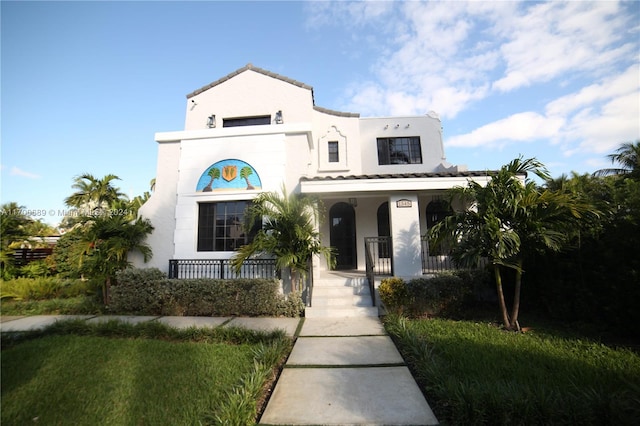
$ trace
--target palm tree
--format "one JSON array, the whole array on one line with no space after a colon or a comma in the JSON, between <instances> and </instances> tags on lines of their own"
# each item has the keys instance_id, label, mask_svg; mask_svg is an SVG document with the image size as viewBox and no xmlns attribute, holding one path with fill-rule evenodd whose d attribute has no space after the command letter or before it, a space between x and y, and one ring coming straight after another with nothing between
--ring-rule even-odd
<instances>
[{"instance_id":1,"label":"palm tree","mask_svg":"<svg viewBox=\"0 0 640 426\"><path fill-rule=\"evenodd\" d=\"M220 171L219 169L214 167L209 170L207 174L211 179L207 186L203 188L203 192L211 192L212 190L212 185L215 179L219 179L220 177Z\"/></svg>"},{"instance_id":2,"label":"palm tree","mask_svg":"<svg viewBox=\"0 0 640 426\"><path fill-rule=\"evenodd\" d=\"M640 140L638 140L634 143L630 142L623 143L614 153L607 156L613 164L619 164L621 167L615 168L602 169L594 172L594 176L625 175L631 175L629 176L637 180L640 176Z\"/></svg>"},{"instance_id":3,"label":"palm tree","mask_svg":"<svg viewBox=\"0 0 640 426\"><path fill-rule=\"evenodd\" d=\"M126 216L120 215L107 216L95 217L83 234L82 242L83 248L80 258L81 268L84 262L88 263L88 268L104 278L103 291L104 304L109 304L111 283L116 272L129 266L127 256L130 251L139 251L143 256L145 262L151 258L152 254L151 248L145 241L146 236L154 229L147 219L138 218L131 222Z\"/></svg>"},{"instance_id":4,"label":"palm tree","mask_svg":"<svg viewBox=\"0 0 640 426\"><path fill-rule=\"evenodd\" d=\"M126 198L125 194L121 192L119 188L112 185L112 181L120 179L117 175L109 174L100 179L91 174L85 173L75 178L72 188L77 189L75 193L65 199L65 204L70 207L75 207L79 209L83 209L94 210L98 208L108 208L119 199Z\"/></svg>"},{"instance_id":5,"label":"palm tree","mask_svg":"<svg viewBox=\"0 0 640 426\"><path fill-rule=\"evenodd\" d=\"M245 229L251 229L256 220L262 220L264 226L257 233L252 242L241 247L231 260L236 273L240 272L244 261L257 254L267 254L275 257L278 270L291 269L292 291L298 291L297 283L300 276L307 274L312 256L316 254L323 254L331 266L335 261L332 249L321 245L321 237L315 226L321 218L320 201L313 198L292 193L288 195L284 185L281 193L273 192L261 193L254 201L253 205L249 207L245 216Z\"/></svg>"},{"instance_id":6,"label":"palm tree","mask_svg":"<svg viewBox=\"0 0 640 426\"><path fill-rule=\"evenodd\" d=\"M457 198L473 207L447 218L431 229L431 235L439 241L446 239L457 246L453 257L464 266L478 266L481 258L486 257L492 265L502 320L506 329L519 329L518 321L524 256L527 251L540 250L560 251L572 235L567 231L577 226L577 220L585 214L597 213L595 209L574 193L539 188L531 181L522 182L519 176L532 173L546 180L550 179L548 172L538 160L518 158L501 168L484 188L472 180L466 188L454 188L451 194L452 198ZM507 308L503 290L503 273L505 269L515 271L514 296L510 314Z\"/></svg>"},{"instance_id":7,"label":"palm tree","mask_svg":"<svg viewBox=\"0 0 640 426\"><path fill-rule=\"evenodd\" d=\"M240 177L244 179L246 179L245 180L247 184L247 190L250 190L255 189L250 183L248 178L253 172L251 168L247 166L243 167L240 172Z\"/></svg>"}]
</instances>

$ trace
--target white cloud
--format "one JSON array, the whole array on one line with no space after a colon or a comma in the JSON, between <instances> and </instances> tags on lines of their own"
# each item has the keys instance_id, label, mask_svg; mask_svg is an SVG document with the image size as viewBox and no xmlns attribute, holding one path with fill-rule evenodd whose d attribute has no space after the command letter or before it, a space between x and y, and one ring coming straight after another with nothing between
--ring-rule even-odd
<instances>
[{"instance_id":1,"label":"white cloud","mask_svg":"<svg viewBox=\"0 0 640 426\"><path fill-rule=\"evenodd\" d=\"M623 143L637 140L640 136L640 90L613 98L598 108L585 108L571 118L569 125L562 131L563 140L578 141L577 145L570 144L566 149L566 155L571 155L576 152L582 152L605 153L613 151Z\"/></svg>"},{"instance_id":2,"label":"white cloud","mask_svg":"<svg viewBox=\"0 0 640 426\"><path fill-rule=\"evenodd\" d=\"M500 147L508 144L546 140L560 147L565 154L610 152L622 142L640 137L640 82L638 10L633 2L560 2L434 2L412 1L408 2L385 2L376 9L367 2L322 4L324 16L360 32L370 29L381 43L379 56L372 65L370 79L351 83L346 92L343 108L366 116L421 114L434 109L446 122L461 117L461 122L475 110L485 121L475 129L448 139L446 145L461 147Z\"/></svg>"},{"instance_id":3,"label":"white cloud","mask_svg":"<svg viewBox=\"0 0 640 426\"><path fill-rule=\"evenodd\" d=\"M10 175L15 176L25 177L31 179L39 179L41 176L37 174L26 171L23 170L15 166L13 166L10 170Z\"/></svg>"},{"instance_id":4,"label":"white cloud","mask_svg":"<svg viewBox=\"0 0 640 426\"><path fill-rule=\"evenodd\" d=\"M640 89L640 64L634 64L621 74L615 74L601 82L587 86L577 92L563 96L549 103L546 107L546 113L550 115L565 115L579 109L592 105L597 102L636 92Z\"/></svg>"},{"instance_id":5,"label":"white cloud","mask_svg":"<svg viewBox=\"0 0 640 426\"><path fill-rule=\"evenodd\" d=\"M446 141L446 145L452 147L494 147L513 141L525 142L552 137L557 133L563 124L563 120L559 118L549 118L534 112L524 112L515 114L503 119L490 123L478 128L467 134L451 137Z\"/></svg>"},{"instance_id":6,"label":"white cloud","mask_svg":"<svg viewBox=\"0 0 640 426\"><path fill-rule=\"evenodd\" d=\"M548 103L543 114L531 111L517 114L487 124L467 133L449 138L446 142L447 146L466 147L492 147L519 142L547 139L562 146L565 155L569 156L578 152L603 153L610 152L623 142L635 140L640 136L640 70L637 64L618 75L614 75L598 83L587 86L574 93L563 96Z\"/></svg>"},{"instance_id":7,"label":"white cloud","mask_svg":"<svg viewBox=\"0 0 640 426\"><path fill-rule=\"evenodd\" d=\"M494 88L500 91L509 91L539 83L548 81L567 72L576 73L580 72L607 69L634 52L634 46L630 43L616 44L620 42L628 21L621 12L618 2L546 2L528 7L525 11L504 22L497 22L504 34L511 33L500 49L507 66L505 76L494 82Z\"/></svg>"}]
</instances>

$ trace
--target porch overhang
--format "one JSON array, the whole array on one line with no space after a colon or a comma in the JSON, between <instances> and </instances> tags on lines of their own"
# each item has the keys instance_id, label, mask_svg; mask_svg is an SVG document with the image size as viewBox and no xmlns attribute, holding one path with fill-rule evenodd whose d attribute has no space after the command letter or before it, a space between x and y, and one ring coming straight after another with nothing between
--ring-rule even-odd
<instances>
[{"instance_id":1,"label":"porch overhang","mask_svg":"<svg viewBox=\"0 0 640 426\"><path fill-rule=\"evenodd\" d=\"M409 191L440 190L447 190L455 187L466 186L469 181L473 181L485 186L495 172L487 171L466 171L462 172L430 173L390 174L335 176L305 177L300 179L301 193L312 194L368 193L378 192Z\"/></svg>"}]
</instances>

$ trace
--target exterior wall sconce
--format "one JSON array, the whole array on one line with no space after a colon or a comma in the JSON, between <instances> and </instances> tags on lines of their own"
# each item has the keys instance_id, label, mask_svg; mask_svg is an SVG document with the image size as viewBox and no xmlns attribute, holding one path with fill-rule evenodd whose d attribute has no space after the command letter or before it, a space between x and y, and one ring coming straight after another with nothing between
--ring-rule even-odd
<instances>
[{"instance_id":1,"label":"exterior wall sconce","mask_svg":"<svg viewBox=\"0 0 640 426\"><path fill-rule=\"evenodd\" d=\"M281 110L278 110L275 115L275 123L278 124L283 124L283 115Z\"/></svg>"},{"instance_id":2,"label":"exterior wall sconce","mask_svg":"<svg viewBox=\"0 0 640 426\"><path fill-rule=\"evenodd\" d=\"M385 125L384 129L386 129L384 130L388 129L389 125L387 125L389 124Z\"/></svg>"},{"instance_id":3,"label":"exterior wall sconce","mask_svg":"<svg viewBox=\"0 0 640 426\"><path fill-rule=\"evenodd\" d=\"M358 203L357 204L357 199L355 198L349 198L349 204L353 207L357 207Z\"/></svg>"},{"instance_id":4,"label":"exterior wall sconce","mask_svg":"<svg viewBox=\"0 0 640 426\"><path fill-rule=\"evenodd\" d=\"M215 114L211 115L210 115L207 120L207 127L210 128L215 128L216 126L216 118Z\"/></svg>"}]
</instances>

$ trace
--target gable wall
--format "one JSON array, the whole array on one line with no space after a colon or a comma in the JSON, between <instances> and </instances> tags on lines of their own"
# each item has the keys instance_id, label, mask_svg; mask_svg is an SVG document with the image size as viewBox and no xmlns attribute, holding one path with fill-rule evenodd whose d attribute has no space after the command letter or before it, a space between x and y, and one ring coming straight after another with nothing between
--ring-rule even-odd
<instances>
[{"instance_id":1,"label":"gable wall","mask_svg":"<svg viewBox=\"0 0 640 426\"><path fill-rule=\"evenodd\" d=\"M186 100L186 111L185 130L206 129L207 117L216 114L217 127L222 127L224 118L270 115L274 118L276 111L282 110L285 123L310 122L313 109L312 91L260 73L252 70L247 70L226 81Z\"/></svg>"}]
</instances>

